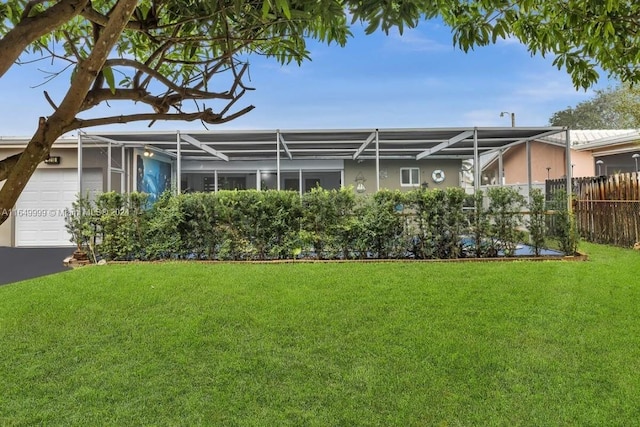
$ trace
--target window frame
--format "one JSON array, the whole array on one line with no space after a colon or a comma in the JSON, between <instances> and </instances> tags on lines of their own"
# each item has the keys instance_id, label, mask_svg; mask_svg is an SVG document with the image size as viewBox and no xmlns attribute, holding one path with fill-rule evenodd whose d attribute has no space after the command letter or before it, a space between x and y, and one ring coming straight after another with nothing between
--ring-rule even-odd
<instances>
[{"instance_id":1,"label":"window frame","mask_svg":"<svg viewBox=\"0 0 640 427\"><path fill-rule=\"evenodd\" d=\"M403 187L416 187L420 186L420 168L418 167L401 167L400 170L400 186ZM409 171L409 182L404 184L403 179L403 171L406 171L404 170ZM413 182L413 171L417 171L417 182Z\"/></svg>"}]
</instances>

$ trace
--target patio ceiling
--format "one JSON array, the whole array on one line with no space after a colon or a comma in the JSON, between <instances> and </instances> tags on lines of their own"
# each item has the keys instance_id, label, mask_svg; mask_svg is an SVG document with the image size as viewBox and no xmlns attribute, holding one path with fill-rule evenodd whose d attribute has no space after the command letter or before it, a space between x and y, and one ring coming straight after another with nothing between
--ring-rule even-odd
<instances>
[{"instance_id":1,"label":"patio ceiling","mask_svg":"<svg viewBox=\"0 0 640 427\"><path fill-rule=\"evenodd\" d=\"M275 160L278 156L282 159L375 159L378 152L380 159L473 159L475 154L474 134L477 134L477 149L479 155L493 152L510 146L564 132L562 127L472 127L467 128L387 129L325 130L184 131L102 132L82 134L82 144L110 142L114 144L162 151L175 158L178 152L178 138L180 138L180 156L182 161L195 160L227 161L240 160Z\"/></svg>"}]
</instances>

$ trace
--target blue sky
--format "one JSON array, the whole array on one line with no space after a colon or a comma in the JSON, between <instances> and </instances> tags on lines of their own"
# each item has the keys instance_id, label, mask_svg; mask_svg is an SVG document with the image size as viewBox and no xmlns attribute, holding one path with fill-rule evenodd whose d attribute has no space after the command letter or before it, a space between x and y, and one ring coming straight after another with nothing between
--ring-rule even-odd
<instances>
[{"instance_id":1,"label":"blue sky","mask_svg":"<svg viewBox=\"0 0 640 427\"><path fill-rule=\"evenodd\" d=\"M353 28L354 36L344 48L309 42L312 60L299 65L280 66L274 59L251 57L250 84L257 89L246 94L238 107L253 104L256 108L247 115L220 127L228 129L370 128L476 126L510 126L510 117L499 117L502 111L514 112L517 126L545 126L553 112L572 106L592 96L592 91L575 90L568 74L552 65L552 58L531 57L524 46L513 40L501 40L497 44L465 53L453 47L450 28L430 20L400 35L396 32L388 35L377 33L366 37L359 27ZM39 116L51 114L51 109L41 93L46 90L56 99L60 99L68 82L66 75L44 86L34 87L42 82L46 75L37 71L38 63L13 68L0 79L0 88L4 101L0 106L0 136L27 136L33 133ZM168 122L155 124L153 129L204 129L200 123ZM107 129L116 131L147 130L147 123L134 123L126 125L112 125ZM113 104L107 115L125 114L129 108L123 104ZM595 88L603 88L612 84L604 76Z\"/></svg>"}]
</instances>

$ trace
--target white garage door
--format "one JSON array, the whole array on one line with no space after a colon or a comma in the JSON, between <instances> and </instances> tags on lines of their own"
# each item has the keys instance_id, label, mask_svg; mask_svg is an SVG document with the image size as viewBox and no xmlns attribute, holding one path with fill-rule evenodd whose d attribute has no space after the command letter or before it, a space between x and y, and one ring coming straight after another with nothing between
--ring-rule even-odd
<instances>
[{"instance_id":1,"label":"white garage door","mask_svg":"<svg viewBox=\"0 0 640 427\"><path fill-rule=\"evenodd\" d=\"M15 234L16 246L71 246L70 237L65 227L64 209L71 207L78 194L78 180L77 169L37 169L22 193L16 205ZM85 170L83 177L83 192L89 191L102 190L102 174L100 170Z\"/></svg>"}]
</instances>

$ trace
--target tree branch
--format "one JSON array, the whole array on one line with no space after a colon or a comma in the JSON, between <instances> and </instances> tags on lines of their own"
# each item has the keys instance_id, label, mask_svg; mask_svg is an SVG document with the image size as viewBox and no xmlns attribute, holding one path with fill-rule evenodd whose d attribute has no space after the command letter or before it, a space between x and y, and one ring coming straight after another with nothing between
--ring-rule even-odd
<instances>
[{"instance_id":1,"label":"tree branch","mask_svg":"<svg viewBox=\"0 0 640 427\"><path fill-rule=\"evenodd\" d=\"M99 25L103 27L108 23L109 17L102 14L92 8L89 7L82 10L81 15L88 20L95 24ZM138 31L147 29L151 29L156 28L149 26L145 27L141 22L129 20L126 25L125 28L129 30L134 30Z\"/></svg>"},{"instance_id":2,"label":"tree branch","mask_svg":"<svg viewBox=\"0 0 640 427\"><path fill-rule=\"evenodd\" d=\"M78 63L75 74L72 79L70 88L58 108L48 121L49 125L57 119L63 122L73 120L82 105L85 98L93 83L105 65L109 54L119 39L120 35L130 18L138 2L134 0L119 0L116 4L110 15L108 23L104 26L100 35L87 59Z\"/></svg>"},{"instance_id":3,"label":"tree branch","mask_svg":"<svg viewBox=\"0 0 640 427\"><path fill-rule=\"evenodd\" d=\"M211 98L226 99L230 99L234 96L229 92L209 92L197 90L190 88L184 88L174 83L169 79L154 69L140 62L133 60L121 58L117 58L115 59L110 59L105 62L105 66L113 67L116 66L125 66L138 69L151 76L170 89L186 98L213 99Z\"/></svg>"},{"instance_id":4,"label":"tree branch","mask_svg":"<svg viewBox=\"0 0 640 427\"><path fill-rule=\"evenodd\" d=\"M18 153L8 157L0 161L0 182L6 180L10 172L17 162L22 153Z\"/></svg>"},{"instance_id":5,"label":"tree branch","mask_svg":"<svg viewBox=\"0 0 640 427\"><path fill-rule=\"evenodd\" d=\"M44 35L49 33L74 17L78 15L87 4L89 0L61 0L40 14L22 19L16 26L5 34L0 40L0 77L3 76L29 45Z\"/></svg>"},{"instance_id":6,"label":"tree branch","mask_svg":"<svg viewBox=\"0 0 640 427\"><path fill-rule=\"evenodd\" d=\"M165 113L161 114L155 113L147 113L105 117L94 119L77 119L69 125L64 128L64 133L82 128L86 128L105 125L118 124L122 124L139 121L147 121L154 122L159 120L174 121L191 121L200 120L209 124L222 124L233 120L253 110L255 107L251 105L231 115L224 117L220 113L215 113L210 109L194 113Z\"/></svg>"}]
</instances>

